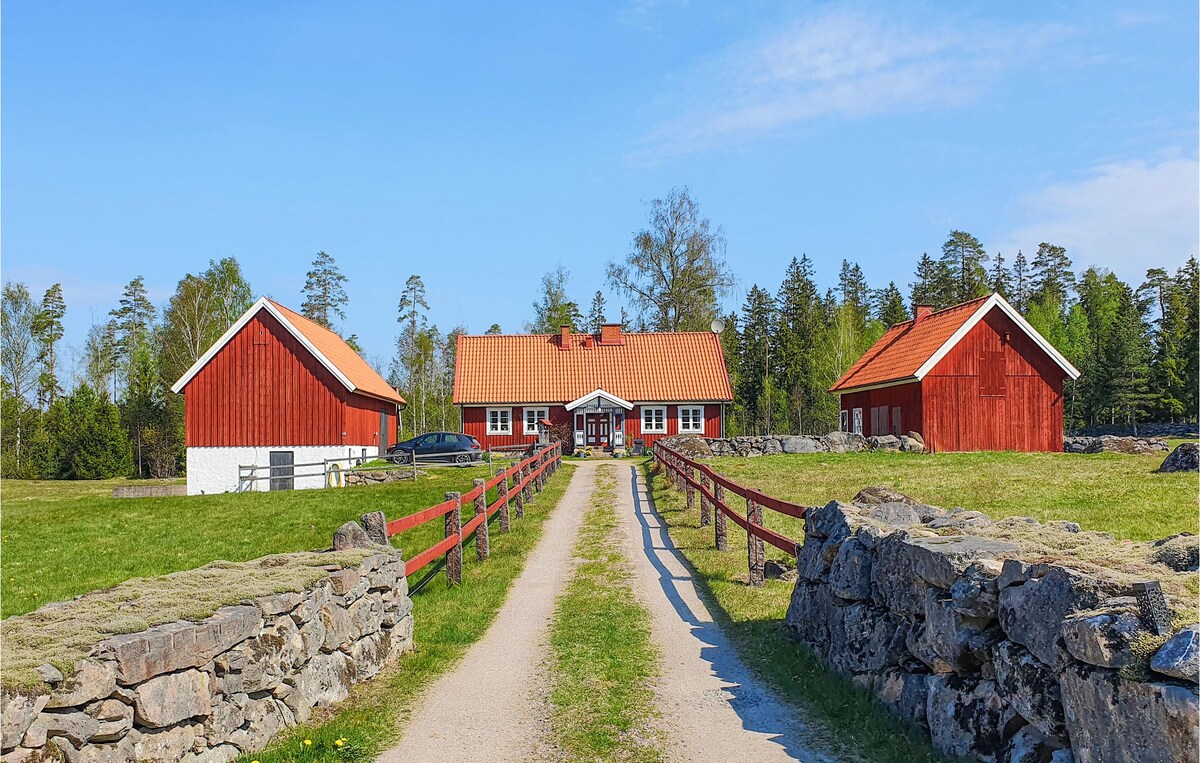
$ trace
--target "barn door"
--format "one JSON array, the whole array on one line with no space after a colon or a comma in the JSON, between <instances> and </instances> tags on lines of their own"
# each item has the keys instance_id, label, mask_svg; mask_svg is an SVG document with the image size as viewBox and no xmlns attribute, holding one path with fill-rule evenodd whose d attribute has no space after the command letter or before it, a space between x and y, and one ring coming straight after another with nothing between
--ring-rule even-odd
<instances>
[{"instance_id":1,"label":"barn door","mask_svg":"<svg viewBox=\"0 0 1200 763\"><path fill-rule=\"evenodd\" d=\"M294 486L294 451L270 451L270 490L292 490Z\"/></svg>"}]
</instances>

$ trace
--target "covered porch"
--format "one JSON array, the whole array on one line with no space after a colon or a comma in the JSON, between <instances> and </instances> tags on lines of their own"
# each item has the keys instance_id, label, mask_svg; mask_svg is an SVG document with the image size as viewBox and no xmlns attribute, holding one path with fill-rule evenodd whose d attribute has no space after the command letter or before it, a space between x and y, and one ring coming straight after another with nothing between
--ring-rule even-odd
<instances>
[{"instance_id":1,"label":"covered porch","mask_svg":"<svg viewBox=\"0 0 1200 763\"><path fill-rule=\"evenodd\" d=\"M574 444L576 448L598 448L609 451L625 448L625 423L627 415L634 408L633 404L601 389L596 390L565 405L572 418Z\"/></svg>"}]
</instances>

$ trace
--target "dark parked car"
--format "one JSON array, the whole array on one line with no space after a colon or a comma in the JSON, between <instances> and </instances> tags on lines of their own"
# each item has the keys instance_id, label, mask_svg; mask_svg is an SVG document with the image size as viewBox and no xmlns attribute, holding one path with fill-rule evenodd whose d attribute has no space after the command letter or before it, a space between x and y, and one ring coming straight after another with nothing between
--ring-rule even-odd
<instances>
[{"instance_id":1,"label":"dark parked car","mask_svg":"<svg viewBox=\"0 0 1200 763\"><path fill-rule=\"evenodd\" d=\"M474 438L465 434L449 432L430 432L390 446L387 451L389 460L398 463L410 463L414 452L418 462L441 462L465 464L481 460L483 453L479 442Z\"/></svg>"}]
</instances>

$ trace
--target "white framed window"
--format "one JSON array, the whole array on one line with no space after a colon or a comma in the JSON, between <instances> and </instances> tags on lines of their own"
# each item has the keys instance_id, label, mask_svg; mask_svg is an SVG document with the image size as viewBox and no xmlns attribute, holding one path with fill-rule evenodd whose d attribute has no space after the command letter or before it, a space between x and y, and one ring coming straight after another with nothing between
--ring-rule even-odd
<instances>
[{"instance_id":1,"label":"white framed window","mask_svg":"<svg viewBox=\"0 0 1200 763\"><path fill-rule=\"evenodd\" d=\"M863 431L863 410L860 406L859 408L854 408L852 412L852 432L861 434Z\"/></svg>"},{"instance_id":2,"label":"white framed window","mask_svg":"<svg viewBox=\"0 0 1200 763\"><path fill-rule=\"evenodd\" d=\"M704 429L704 410L703 406L679 406L679 432L698 432L702 433Z\"/></svg>"},{"instance_id":3,"label":"white framed window","mask_svg":"<svg viewBox=\"0 0 1200 763\"><path fill-rule=\"evenodd\" d=\"M511 417L511 408L487 408L487 430L488 434L512 434Z\"/></svg>"},{"instance_id":4,"label":"white framed window","mask_svg":"<svg viewBox=\"0 0 1200 763\"><path fill-rule=\"evenodd\" d=\"M642 422L641 431L645 434L666 433L666 406L643 406L641 410Z\"/></svg>"},{"instance_id":5,"label":"white framed window","mask_svg":"<svg viewBox=\"0 0 1200 763\"><path fill-rule=\"evenodd\" d=\"M841 410L839 414L839 420L838 431L845 432L849 432L849 410Z\"/></svg>"},{"instance_id":6,"label":"white framed window","mask_svg":"<svg viewBox=\"0 0 1200 763\"><path fill-rule=\"evenodd\" d=\"M525 408L523 411L523 423L524 421L523 433L527 435L538 435L538 421L542 419L548 419L548 408Z\"/></svg>"}]
</instances>

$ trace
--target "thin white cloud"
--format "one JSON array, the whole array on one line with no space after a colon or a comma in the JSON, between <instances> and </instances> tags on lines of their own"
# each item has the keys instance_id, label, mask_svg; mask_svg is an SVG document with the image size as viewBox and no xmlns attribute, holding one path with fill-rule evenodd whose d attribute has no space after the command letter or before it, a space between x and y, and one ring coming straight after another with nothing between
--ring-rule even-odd
<instances>
[{"instance_id":1,"label":"thin white cloud","mask_svg":"<svg viewBox=\"0 0 1200 763\"><path fill-rule=\"evenodd\" d=\"M681 154L768 133L808 120L828 116L857 117L966 103L977 96L998 71L1017 62L1028 63L1042 49L1073 32L1059 25L999 27L969 22L914 23L863 11L834 10L805 18L760 38L736 45L690 74L667 107L674 115L648 136L640 158L649 159Z\"/></svg>"},{"instance_id":2,"label":"thin white cloud","mask_svg":"<svg viewBox=\"0 0 1200 763\"><path fill-rule=\"evenodd\" d=\"M1200 230L1200 163L1196 158L1171 157L1153 161L1131 160L1101 165L1080 181L1055 183L1033 192L1020 202L1020 226L988 249L1004 252L1009 262L1019 248L1029 255L1043 240L1066 247L1078 270L1093 265L1107 268L1136 284L1150 267L1174 268L1197 252Z\"/></svg>"}]
</instances>

